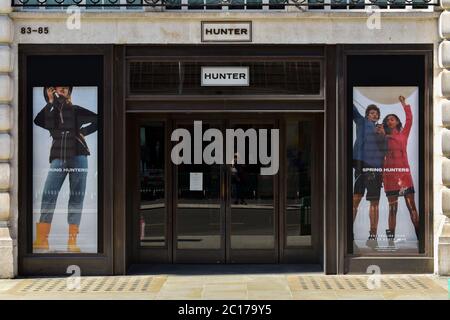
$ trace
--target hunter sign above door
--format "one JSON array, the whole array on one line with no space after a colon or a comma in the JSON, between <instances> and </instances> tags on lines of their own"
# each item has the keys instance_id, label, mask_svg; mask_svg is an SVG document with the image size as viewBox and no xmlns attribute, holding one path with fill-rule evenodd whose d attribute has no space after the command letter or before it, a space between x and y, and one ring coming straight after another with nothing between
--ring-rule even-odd
<instances>
[{"instance_id":1,"label":"hunter sign above door","mask_svg":"<svg viewBox=\"0 0 450 320\"><path fill-rule=\"evenodd\" d=\"M228 22L220 21L213 22L201 22L201 42L252 42L252 25L251 21Z\"/></svg>"},{"instance_id":2,"label":"hunter sign above door","mask_svg":"<svg viewBox=\"0 0 450 320\"><path fill-rule=\"evenodd\" d=\"M217 67L207 66L203 66L201 69L201 86L249 86L249 66L237 66L229 67L221 66Z\"/></svg>"}]
</instances>

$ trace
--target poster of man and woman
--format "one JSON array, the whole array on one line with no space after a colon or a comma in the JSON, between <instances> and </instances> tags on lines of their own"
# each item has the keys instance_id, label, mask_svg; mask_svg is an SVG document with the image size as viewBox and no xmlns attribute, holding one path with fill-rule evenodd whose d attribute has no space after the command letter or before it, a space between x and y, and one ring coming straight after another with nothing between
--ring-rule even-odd
<instances>
[{"instance_id":1,"label":"poster of man and woman","mask_svg":"<svg viewBox=\"0 0 450 320\"><path fill-rule=\"evenodd\" d=\"M419 92L418 87L354 87L352 111L353 121L353 155L352 159L353 177L352 211L353 227L353 239L354 253L394 252L401 253L418 253L419 228L421 215L419 211L419 123L418 119L419 103Z\"/></svg>"}]
</instances>

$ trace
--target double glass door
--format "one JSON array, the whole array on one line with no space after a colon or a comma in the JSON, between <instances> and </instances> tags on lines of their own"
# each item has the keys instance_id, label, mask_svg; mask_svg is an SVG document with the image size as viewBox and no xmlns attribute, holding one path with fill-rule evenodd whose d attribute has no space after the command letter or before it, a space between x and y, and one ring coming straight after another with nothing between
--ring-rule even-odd
<instances>
[{"instance_id":1,"label":"double glass door","mask_svg":"<svg viewBox=\"0 0 450 320\"><path fill-rule=\"evenodd\" d=\"M280 131L280 119L260 119L256 121L233 119L209 119L199 120L172 117L166 117L131 121L135 139L130 138L129 171L129 187L139 192L129 192L129 220L132 243L133 260L137 262L184 263L277 263L296 256L304 258L318 255L319 232L313 237L313 229L319 225L312 217L311 191L313 186L311 176L314 157L312 150L311 121L284 121ZM139 147L135 146L138 135Z\"/></svg>"},{"instance_id":2,"label":"double glass door","mask_svg":"<svg viewBox=\"0 0 450 320\"><path fill-rule=\"evenodd\" d=\"M200 148L195 149L195 142L191 143L192 164L180 164L175 167L176 193L174 210L175 246L174 257L176 261L183 262L199 261L206 262L276 262L277 256L277 222L275 214L276 204L274 200L276 175L260 175L260 169L263 165L258 156L258 129L264 129L268 132L275 127L273 123L251 125L247 123L228 123L227 128L233 130L237 137L231 151L226 152L226 131L224 122L202 121L202 132L215 134L215 138L204 139ZM197 137L192 122L177 122L176 127L187 131L191 137ZM242 153L238 152L238 142L239 133L245 133L241 138L246 140ZM199 159L195 159L195 154L200 155Z\"/></svg>"}]
</instances>

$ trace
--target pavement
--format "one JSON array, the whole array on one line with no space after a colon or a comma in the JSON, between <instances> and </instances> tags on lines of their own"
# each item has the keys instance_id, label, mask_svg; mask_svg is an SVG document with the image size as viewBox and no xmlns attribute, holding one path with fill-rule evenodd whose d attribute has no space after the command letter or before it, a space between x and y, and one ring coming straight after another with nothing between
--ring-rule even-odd
<instances>
[{"instance_id":1,"label":"pavement","mask_svg":"<svg viewBox=\"0 0 450 320\"><path fill-rule=\"evenodd\" d=\"M266 300L341 300L345 299L406 300L450 300L448 289L448 278L434 275L382 275L378 276L362 275L325 275L321 272L290 270L253 269L244 267L231 269L203 269L199 267L188 267L184 269L159 269L135 270L134 274L126 276L25 278L17 279L0 279L0 300L56 299L73 300L83 299L94 300L128 299L139 300Z\"/></svg>"}]
</instances>

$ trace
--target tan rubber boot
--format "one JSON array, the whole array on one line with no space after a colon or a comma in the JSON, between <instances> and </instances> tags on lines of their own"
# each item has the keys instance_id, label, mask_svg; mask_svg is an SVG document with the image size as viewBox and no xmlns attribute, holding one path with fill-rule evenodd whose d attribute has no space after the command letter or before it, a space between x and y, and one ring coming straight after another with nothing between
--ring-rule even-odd
<instances>
[{"instance_id":1,"label":"tan rubber boot","mask_svg":"<svg viewBox=\"0 0 450 320\"><path fill-rule=\"evenodd\" d=\"M36 238L33 244L33 249L36 250L44 250L48 251L49 249L48 236L50 232L51 224L49 223L36 223Z\"/></svg>"},{"instance_id":2,"label":"tan rubber boot","mask_svg":"<svg viewBox=\"0 0 450 320\"><path fill-rule=\"evenodd\" d=\"M77 236L79 232L79 228L78 225L74 224L69 224L69 231L68 248L68 252L78 253L82 251L80 249L77 245Z\"/></svg>"}]
</instances>

